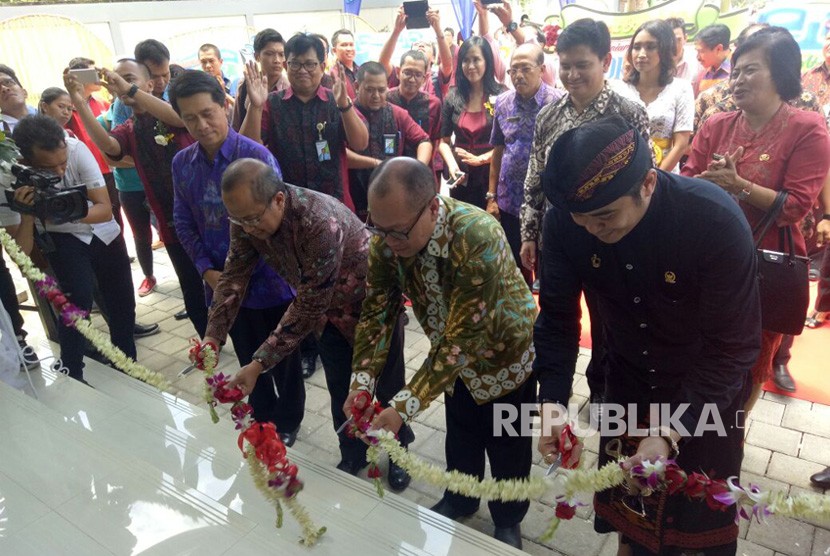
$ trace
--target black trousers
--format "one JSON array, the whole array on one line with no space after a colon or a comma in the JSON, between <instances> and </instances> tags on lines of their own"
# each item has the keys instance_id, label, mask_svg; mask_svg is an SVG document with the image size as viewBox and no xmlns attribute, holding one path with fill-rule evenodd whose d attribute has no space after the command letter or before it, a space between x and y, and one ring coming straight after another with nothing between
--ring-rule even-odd
<instances>
[{"instance_id":1,"label":"black trousers","mask_svg":"<svg viewBox=\"0 0 830 556\"><path fill-rule=\"evenodd\" d=\"M331 411L334 429L336 430L348 419L343 411L343 406L349 393L352 369L353 346L334 325L328 322L317 342L319 352L323 366L327 385L331 399ZM379 402L385 406L405 385L405 369L403 357L403 345L404 327L402 317L399 317L392 339L388 358L381 376L377 382L375 394ZM359 439L351 438L344 431L339 434L339 443L342 459L359 460L364 457L368 446ZM402 430L398 434L402 439L412 433Z\"/></svg>"},{"instance_id":2,"label":"black trousers","mask_svg":"<svg viewBox=\"0 0 830 556\"><path fill-rule=\"evenodd\" d=\"M170 243L164 245L178 279L182 291L184 303L188 316L200 338L204 337L207 326L207 310L205 299L204 283L195 266L180 243Z\"/></svg>"},{"instance_id":3,"label":"black trousers","mask_svg":"<svg viewBox=\"0 0 830 556\"><path fill-rule=\"evenodd\" d=\"M533 282L533 273L524 267L521 262L520 253L521 247L520 222L518 217L507 213L503 211L499 211L500 217L500 222L505 234L515 261L529 287L531 287Z\"/></svg>"},{"instance_id":4,"label":"black trousers","mask_svg":"<svg viewBox=\"0 0 830 556\"><path fill-rule=\"evenodd\" d=\"M591 326L591 338L592 344L591 355L591 359L586 369L586 379L588 383L590 392L593 396L595 394L604 395L605 389L606 367L605 359L606 355L603 320L598 309L598 300L594 294L584 291L585 298L589 313Z\"/></svg>"},{"instance_id":5,"label":"black trousers","mask_svg":"<svg viewBox=\"0 0 830 556\"><path fill-rule=\"evenodd\" d=\"M150 212L146 202L146 196L143 190L139 191L119 191L118 196L123 209L133 234L137 258L142 271L145 276L153 276L152 232L150 221Z\"/></svg>"},{"instance_id":6,"label":"black trousers","mask_svg":"<svg viewBox=\"0 0 830 556\"><path fill-rule=\"evenodd\" d=\"M66 233L49 233L55 245L55 251L47 255L61 289L73 304L86 311L91 309L96 281L109 313L110 340L129 357L136 359L136 349L133 337L135 321L135 300L129 260L123 235L119 235L108 246L95 236L88 245L73 235ZM85 340L75 328L65 326L61 320L58 325L58 334L62 362L69 372L69 376L79 379L83 378L83 360Z\"/></svg>"},{"instance_id":7,"label":"black trousers","mask_svg":"<svg viewBox=\"0 0 830 556\"><path fill-rule=\"evenodd\" d=\"M497 479L510 479L528 477L530 472L532 443L532 437L502 435L498 436L493 435L494 404L508 404L516 406L521 416L521 404L533 404L535 397L535 378L530 377L518 389L495 400L481 405L476 403L463 381L459 377L455 382L453 395L444 394L447 432L445 450L448 471L454 469L483 479L485 468L485 454L489 458L492 476ZM529 502L506 502L491 501L487 503L496 527L509 527L521 522L528 511ZM444 498L455 508L464 513L471 513L477 510L480 500L445 491Z\"/></svg>"},{"instance_id":8,"label":"black trousers","mask_svg":"<svg viewBox=\"0 0 830 556\"><path fill-rule=\"evenodd\" d=\"M15 335L19 337L25 337L26 333L23 329L24 321L21 314L13 279L7 266L1 250L0 251L0 301L8 313L11 319Z\"/></svg>"},{"instance_id":9,"label":"black trousers","mask_svg":"<svg viewBox=\"0 0 830 556\"><path fill-rule=\"evenodd\" d=\"M304 414L306 394L301 369L299 350L294 351L275 366L260 375L248 401L253 408L255 420L263 422L268 421L274 423L280 432L291 432L299 427ZM244 366L250 363L255 352L278 325L290 303L263 309L256 309L241 307L233 326L229 331L240 366Z\"/></svg>"},{"instance_id":10,"label":"black trousers","mask_svg":"<svg viewBox=\"0 0 830 556\"><path fill-rule=\"evenodd\" d=\"M794 336L790 335L783 335L781 344L773 359L773 366L783 365L787 366L791 358L791 350L794 340Z\"/></svg>"}]
</instances>

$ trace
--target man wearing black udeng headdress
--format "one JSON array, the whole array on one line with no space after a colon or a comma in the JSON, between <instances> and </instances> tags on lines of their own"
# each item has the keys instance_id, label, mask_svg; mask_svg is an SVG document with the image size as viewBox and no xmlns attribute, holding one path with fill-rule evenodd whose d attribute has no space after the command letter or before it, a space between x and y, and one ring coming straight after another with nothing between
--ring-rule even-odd
<instances>
[{"instance_id":1,"label":"man wearing black udeng headdress","mask_svg":"<svg viewBox=\"0 0 830 556\"><path fill-rule=\"evenodd\" d=\"M629 430L620 436L604 430L600 443L599 467L616 457L627 458L624 467L660 457L675 459L686 472L703 472L717 480L740 475L743 431L739 426L740 411L750 390L749 371L758 354L760 343L760 308L756 277L755 251L749 228L737 204L719 188L703 180L682 177L654 169L646 140L622 118L616 116L582 125L562 135L552 148L543 178L545 194L554 207L546 215L543 236L541 311L533 333L544 420L539 449L548 464L555 460L562 425L550 417L565 415L578 351L581 289L595 294L606 329L608 356L606 402L628 408L635 403L640 433ZM713 511L706 503L656 489L630 492L621 487L600 492L594 500L598 532L620 531L620 554L735 554L738 530L733 511ZM650 404L660 404L679 419L650 421ZM700 422L710 425L705 432L699 429Z\"/></svg>"}]
</instances>

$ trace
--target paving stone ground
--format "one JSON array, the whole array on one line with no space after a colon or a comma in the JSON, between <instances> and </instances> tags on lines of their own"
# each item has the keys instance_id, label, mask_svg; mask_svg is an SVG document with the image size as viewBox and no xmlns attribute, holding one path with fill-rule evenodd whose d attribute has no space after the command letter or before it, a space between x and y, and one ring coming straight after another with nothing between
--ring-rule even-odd
<instances>
[{"instance_id":1,"label":"paving stone ground","mask_svg":"<svg viewBox=\"0 0 830 556\"><path fill-rule=\"evenodd\" d=\"M748 422L743 482L753 482L764 488L785 489L789 492L821 492L810 485L808 476L830 464L830 407L766 392ZM178 376L187 365L188 340L194 333L189 321L176 321L172 316L183 308L181 293L166 252L162 249L154 252L155 272L158 282L157 290L144 298L137 298L137 312L139 323L160 323L161 334L137 340L139 361L147 367L165 374L182 397L195 404L201 403L202 381L198 373ZM553 516L553 496L534 501L522 525L525 551L532 555L604 556L616 554L616 536L595 534L592 524L593 514L589 507L580 508L574 520L563 522L552 541L541 545L537 540ZM814 523L772 517L766 524L741 524L738 555L830 556L830 523ZM330 425L329 400L320 368L306 383L307 396L306 413L295 448L333 466L339 461L337 442ZM417 418L414 427L417 439L410 449L425 459L440 465L444 464L443 444L445 436L444 409L441 399ZM405 356L408 378L413 374L426 356L429 343L411 313L405 339ZM428 507L438 501L442 492L428 484L414 483L401 495ZM584 372L591 352L583 350L578 360L573 399L584 411L588 393ZM493 531L486 504L482 504L478 513L464 520L465 524L489 534ZM32 345L37 345L45 335L36 313L24 311ZM220 369L234 373L236 360L230 343L220 357ZM588 440L585 464L595 465L599 442ZM543 474L544 470L534 449L533 474ZM143 278L137 263L132 263L135 287ZM92 318L99 327L106 327L99 314ZM18 292L26 288L18 277Z\"/></svg>"}]
</instances>

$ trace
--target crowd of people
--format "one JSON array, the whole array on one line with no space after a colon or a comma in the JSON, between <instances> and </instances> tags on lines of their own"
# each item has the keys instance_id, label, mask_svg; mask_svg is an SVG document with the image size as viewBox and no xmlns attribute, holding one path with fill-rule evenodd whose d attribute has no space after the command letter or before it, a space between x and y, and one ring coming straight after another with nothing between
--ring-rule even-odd
<instances>
[{"instance_id":1,"label":"crowd of people","mask_svg":"<svg viewBox=\"0 0 830 556\"><path fill-rule=\"evenodd\" d=\"M446 468L484 477L486 457L496 479L528 477L533 439L494 433L495 407L540 403L542 429L537 448L548 465L556 461L573 386L584 296L591 319L592 353L587 373L592 409L604 403L685 406L678 426L649 422L647 409L638 417L650 434L602 436L599 464L623 457L627 467L662 456L718 479L740 474L744 429L692 434L710 406L725 424L750 411L768 379L785 391L798 388L787 368L792 337L762 329L755 248L780 250L780 230L791 229L796 253L819 261L810 275L821 283L815 309L805 316L808 329L822 326L830 308L830 259L821 249L830 239L830 135L830 32L824 44L825 62L801 75L800 47L786 29L752 23L732 43L729 28L717 23L696 32L693 50L686 46L688 25L676 18L644 22L632 36L621 81L605 79L612 59L610 33L604 23L585 18L568 24L553 46L531 26L517 24L509 1L487 8L477 2L479 32L459 44L436 10L426 12L435 42L418 41L392 61L408 19L401 7L377 60L357 64L353 32L340 29L330 38L304 32L286 39L272 28L254 36L254 57L237 83L223 75L221 49L208 42L197 49L202 71L177 67L163 43L149 38L109 69L83 57L70 60L61 87L48 87L33 108L13 68L0 64L0 123L20 149L20 163L63 178L59 187L85 186L89 207L83 219L61 223L3 209L0 221L28 252L38 247L63 291L83 311L99 305L114 344L135 359L135 337L157 332L158 326L136 324L135 298L154 291L152 228L156 229L175 270L195 336L219 351L230 336L240 368L230 383L249 396L256 420L274 422L287 446L294 443L304 412L306 379L322 361L344 472L356 474L366 465L366 443L348 432L352 403L366 390L385 407L371 425L396 432L405 447L417 440L408 424L442 394L446 405ZM600 493L595 500L597 532L619 531L619 554L735 554L738 532L734 514L629 485ZM528 502L489 502L495 538L518 548ZM430 352L409 382L404 377L403 345L407 303L430 341ZM70 377L83 382L85 341L73 327L57 322L61 364ZM1 266L0 291L28 366L38 366L37 354L27 345L11 275ZM477 512L479 500L447 491L433 510L453 519ZM143 280L134 290L121 210L132 231ZM508 58L488 27L490 12L502 23L501 38L515 44ZM400 491L411 482L405 470L390 462L389 485ZM756 228L780 197L783 208L762 238ZM13 192L20 205L32 205L36 191L27 183ZM74 70L95 68L101 82L83 82ZM811 478L821 489L830 487L829 468ZM114 99L109 106L97 96L103 86Z\"/></svg>"}]
</instances>

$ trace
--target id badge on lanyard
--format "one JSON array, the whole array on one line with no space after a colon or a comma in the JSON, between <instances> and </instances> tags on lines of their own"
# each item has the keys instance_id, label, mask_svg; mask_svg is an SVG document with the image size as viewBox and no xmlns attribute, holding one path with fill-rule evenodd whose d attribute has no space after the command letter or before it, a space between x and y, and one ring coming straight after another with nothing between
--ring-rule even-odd
<instances>
[{"instance_id":1,"label":"id badge on lanyard","mask_svg":"<svg viewBox=\"0 0 830 556\"><path fill-rule=\"evenodd\" d=\"M386 156L396 156L398 153L398 147L400 139L400 132L390 134L383 134L383 148L384 146L383 154Z\"/></svg>"},{"instance_id":2,"label":"id badge on lanyard","mask_svg":"<svg viewBox=\"0 0 830 556\"><path fill-rule=\"evenodd\" d=\"M323 138L323 133L328 122L321 122L317 124L316 128L318 132L318 139L315 143L317 155L320 162L328 161L332 160L330 148L328 141Z\"/></svg>"}]
</instances>

